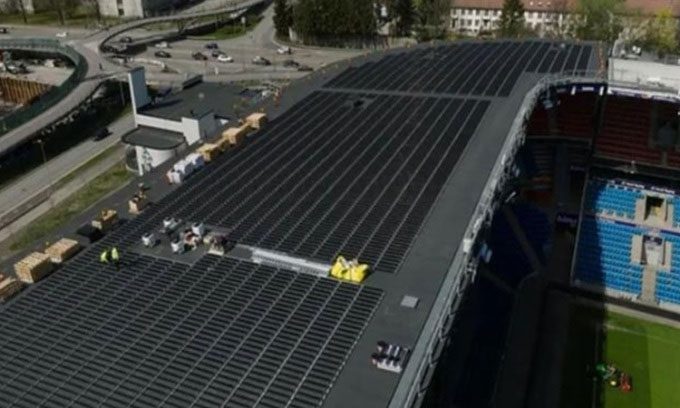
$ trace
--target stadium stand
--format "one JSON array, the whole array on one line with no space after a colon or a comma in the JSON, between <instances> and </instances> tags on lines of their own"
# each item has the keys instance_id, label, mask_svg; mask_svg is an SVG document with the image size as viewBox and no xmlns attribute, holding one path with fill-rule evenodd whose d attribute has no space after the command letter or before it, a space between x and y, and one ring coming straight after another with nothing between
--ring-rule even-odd
<instances>
[{"instance_id":1,"label":"stadium stand","mask_svg":"<svg viewBox=\"0 0 680 408\"><path fill-rule=\"evenodd\" d=\"M642 233L643 229L624 223L605 220L589 215L584 215L579 234L578 250L575 268L575 278L584 282L606 287L637 296L641 293L642 283L642 266L631 264L631 248L633 235Z\"/></svg>"},{"instance_id":2,"label":"stadium stand","mask_svg":"<svg viewBox=\"0 0 680 408\"><path fill-rule=\"evenodd\" d=\"M557 101L558 101L556 110L558 135L563 137L574 138L590 142L593 138L596 118L598 94L590 92L580 92L573 94L566 92L558 93Z\"/></svg>"},{"instance_id":3,"label":"stadium stand","mask_svg":"<svg viewBox=\"0 0 680 408\"><path fill-rule=\"evenodd\" d=\"M606 213L627 218L632 220L635 215L635 204L637 199L643 197L640 190L601 180L593 180L591 179L587 186L584 210L594 213Z\"/></svg>"},{"instance_id":4,"label":"stadium stand","mask_svg":"<svg viewBox=\"0 0 680 408\"><path fill-rule=\"evenodd\" d=\"M660 235L666 240L672 244L671 270L667 272L657 272L656 291L656 296L659 301L672 303L675 304L680 304L680 234L666 231Z\"/></svg>"},{"instance_id":5,"label":"stadium stand","mask_svg":"<svg viewBox=\"0 0 680 408\"><path fill-rule=\"evenodd\" d=\"M596 140L596 152L600 155L620 159L628 162L632 161L654 165L661 165L661 151L650 148L650 138L652 122L652 102L640 98L622 97L608 97L605 103L602 128Z\"/></svg>"}]
</instances>

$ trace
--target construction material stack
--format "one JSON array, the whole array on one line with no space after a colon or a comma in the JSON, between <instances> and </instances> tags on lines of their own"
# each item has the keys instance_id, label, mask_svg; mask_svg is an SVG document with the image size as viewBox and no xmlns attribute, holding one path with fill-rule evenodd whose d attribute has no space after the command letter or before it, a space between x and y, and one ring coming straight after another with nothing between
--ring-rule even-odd
<instances>
[{"instance_id":1,"label":"construction material stack","mask_svg":"<svg viewBox=\"0 0 680 408\"><path fill-rule=\"evenodd\" d=\"M58 241L50 246L45 250L45 254L49 256L52 263L59 264L64 262L72 257L77 253L80 248L79 242L71 239L63 238Z\"/></svg>"},{"instance_id":2,"label":"construction material stack","mask_svg":"<svg viewBox=\"0 0 680 408\"><path fill-rule=\"evenodd\" d=\"M118 220L117 210L110 209L102 210L102 211L98 217L92 221L92 226L104 232L108 231L115 225Z\"/></svg>"},{"instance_id":3,"label":"construction material stack","mask_svg":"<svg viewBox=\"0 0 680 408\"><path fill-rule=\"evenodd\" d=\"M266 114L257 112L253 113L246 118L246 123L253 129L258 130L265 126L268 120Z\"/></svg>"},{"instance_id":4,"label":"construction material stack","mask_svg":"<svg viewBox=\"0 0 680 408\"><path fill-rule=\"evenodd\" d=\"M29 255L18 262L14 266L17 277L22 281L28 283L33 283L37 282L49 274L53 269L53 265L51 262L50 256L44 253L34 252Z\"/></svg>"},{"instance_id":5,"label":"construction material stack","mask_svg":"<svg viewBox=\"0 0 680 408\"><path fill-rule=\"evenodd\" d=\"M247 135L251 127L246 123L238 127L232 127L225 130L222 134L222 140L228 140L231 145L235 146L240 144L244 139Z\"/></svg>"},{"instance_id":6,"label":"construction material stack","mask_svg":"<svg viewBox=\"0 0 680 408\"><path fill-rule=\"evenodd\" d=\"M21 290L22 286L21 282L10 276L6 276L0 273L0 302L4 302L10 298Z\"/></svg>"},{"instance_id":7,"label":"construction material stack","mask_svg":"<svg viewBox=\"0 0 680 408\"><path fill-rule=\"evenodd\" d=\"M219 145L211 143L206 143L201 146L194 152L200 154L205 162L210 162L214 160L220 153L222 149Z\"/></svg>"}]
</instances>

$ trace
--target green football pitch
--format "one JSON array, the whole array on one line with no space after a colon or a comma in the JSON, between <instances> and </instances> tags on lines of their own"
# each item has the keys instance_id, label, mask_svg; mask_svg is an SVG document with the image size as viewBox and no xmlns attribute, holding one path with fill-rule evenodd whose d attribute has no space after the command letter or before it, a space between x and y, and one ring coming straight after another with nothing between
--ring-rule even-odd
<instances>
[{"instance_id":1,"label":"green football pitch","mask_svg":"<svg viewBox=\"0 0 680 408\"><path fill-rule=\"evenodd\" d=\"M569 330L563 362L561 400L561 406L567 408L584 407L618 408L680 408L680 329L646 321L610 312L572 305L570 311ZM633 392L626 393L594 379L593 368L597 362L610 363L632 376Z\"/></svg>"}]
</instances>

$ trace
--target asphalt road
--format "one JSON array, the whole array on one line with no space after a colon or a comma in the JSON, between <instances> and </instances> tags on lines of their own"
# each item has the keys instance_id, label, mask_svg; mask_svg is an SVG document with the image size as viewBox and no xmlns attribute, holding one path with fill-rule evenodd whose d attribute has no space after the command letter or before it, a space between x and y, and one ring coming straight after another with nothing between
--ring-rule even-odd
<instances>
[{"instance_id":1,"label":"asphalt road","mask_svg":"<svg viewBox=\"0 0 680 408\"><path fill-rule=\"evenodd\" d=\"M262 21L251 31L243 36L232 39L218 41L195 39L189 39L171 42L169 48L164 50L171 54L171 58L163 59L153 56L159 49L151 47L137 57L165 62L170 69L180 74L189 73L198 73L207 76L218 76L221 80L261 79L274 79L297 78L305 75L292 68L287 68L282 65L285 60L291 59L301 64L310 66L316 70L328 64L359 55L359 50L293 48L293 53L289 55L279 55L276 51L279 47L274 37L273 14L273 5L264 12ZM217 43L220 50L233 58L235 62L229 63L220 62L210 56L211 50L205 49L205 45L212 42ZM252 64L252 59L257 56L265 57L273 63L269 66L260 66ZM208 61L199 61L192 59L192 53L201 52L210 57ZM159 71L158 67L147 64L134 64L145 66L150 72Z\"/></svg>"}]
</instances>

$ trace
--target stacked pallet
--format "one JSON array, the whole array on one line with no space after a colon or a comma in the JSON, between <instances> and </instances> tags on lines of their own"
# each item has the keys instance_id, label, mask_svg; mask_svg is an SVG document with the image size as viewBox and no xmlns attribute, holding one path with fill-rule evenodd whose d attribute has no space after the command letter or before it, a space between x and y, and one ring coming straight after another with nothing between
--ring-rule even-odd
<instances>
[{"instance_id":1,"label":"stacked pallet","mask_svg":"<svg viewBox=\"0 0 680 408\"><path fill-rule=\"evenodd\" d=\"M202 155L204 162L210 162L216 158L220 153L222 149L219 145L211 143L205 143L196 150L196 153Z\"/></svg>"},{"instance_id":2,"label":"stacked pallet","mask_svg":"<svg viewBox=\"0 0 680 408\"><path fill-rule=\"evenodd\" d=\"M29 283L33 283L39 281L52 271L53 265L51 262L50 256L44 253L34 252L29 255L18 262L14 264L15 271L18 278L22 281Z\"/></svg>"},{"instance_id":3,"label":"stacked pallet","mask_svg":"<svg viewBox=\"0 0 680 408\"><path fill-rule=\"evenodd\" d=\"M247 124L253 129L260 129L266 125L268 118L267 120L267 115L263 113L259 113L255 112L257 113L253 113L246 118L246 124Z\"/></svg>"},{"instance_id":4,"label":"stacked pallet","mask_svg":"<svg viewBox=\"0 0 680 408\"><path fill-rule=\"evenodd\" d=\"M21 290L21 282L12 277L6 276L0 273L0 301L5 301L15 294Z\"/></svg>"},{"instance_id":5,"label":"stacked pallet","mask_svg":"<svg viewBox=\"0 0 680 408\"><path fill-rule=\"evenodd\" d=\"M104 232L108 230L114 226L118 219L117 212L111 209L107 209L102 211L99 217L92 221L92 226Z\"/></svg>"},{"instance_id":6,"label":"stacked pallet","mask_svg":"<svg viewBox=\"0 0 680 408\"><path fill-rule=\"evenodd\" d=\"M225 130L222 134L222 140L228 140L231 145L239 145L243 140L250 130L250 126L246 123L239 127L232 127Z\"/></svg>"},{"instance_id":7,"label":"stacked pallet","mask_svg":"<svg viewBox=\"0 0 680 408\"><path fill-rule=\"evenodd\" d=\"M62 263L72 257L77 253L80 248L79 242L71 239L63 238L50 246L45 250L45 254L49 256L52 263L58 264Z\"/></svg>"}]
</instances>

